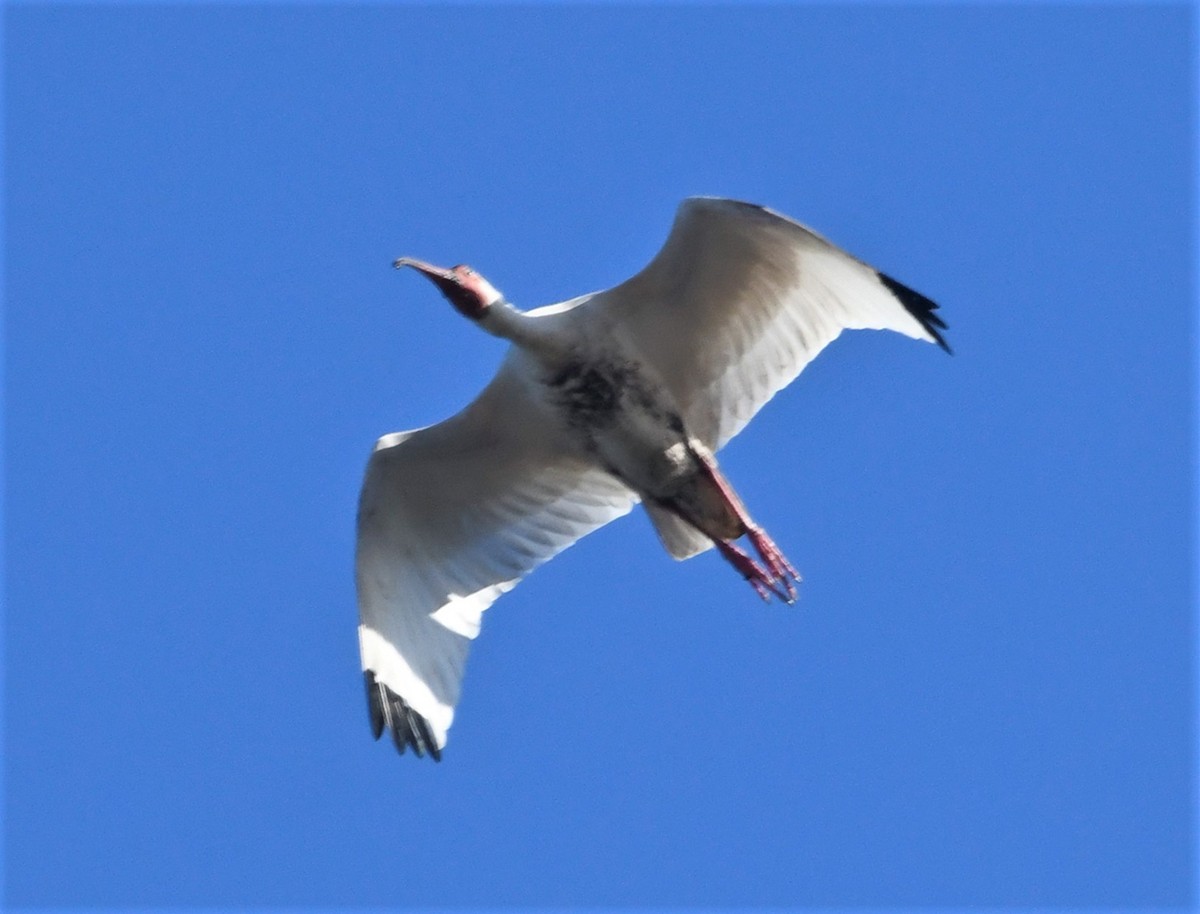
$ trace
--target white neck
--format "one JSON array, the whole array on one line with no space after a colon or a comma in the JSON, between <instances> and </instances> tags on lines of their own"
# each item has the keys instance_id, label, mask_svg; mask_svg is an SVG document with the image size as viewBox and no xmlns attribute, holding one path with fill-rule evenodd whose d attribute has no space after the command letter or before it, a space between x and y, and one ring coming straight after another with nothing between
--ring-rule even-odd
<instances>
[{"instance_id":1,"label":"white neck","mask_svg":"<svg viewBox=\"0 0 1200 914\"><path fill-rule=\"evenodd\" d=\"M550 353L558 351L562 346L545 322L518 309L505 300L501 299L492 304L478 323L481 327L492 335L507 339L520 347L538 353Z\"/></svg>"}]
</instances>

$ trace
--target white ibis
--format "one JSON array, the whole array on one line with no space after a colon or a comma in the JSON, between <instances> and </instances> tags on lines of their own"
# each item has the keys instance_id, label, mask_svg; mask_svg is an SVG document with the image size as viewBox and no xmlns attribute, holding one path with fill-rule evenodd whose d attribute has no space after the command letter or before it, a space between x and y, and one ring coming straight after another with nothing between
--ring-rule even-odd
<instances>
[{"instance_id":1,"label":"white ibis","mask_svg":"<svg viewBox=\"0 0 1200 914\"><path fill-rule=\"evenodd\" d=\"M719 198L690 198L681 205L665 246L643 271L612 289L526 312L514 308L495 287L467 265L444 269L411 258L396 260L430 279L457 310L486 331L513 343L494 379L464 411L434 426L382 436L370 457L360 498L356 563L361 654L374 736L389 729L397 748L440 759L459 696L469 645L479 633L483 611L533 569L585 535L643 503L668 553L681 561L713 547L764 597L793 602L798 573L753 519L719 468L714 453L739 432L761 407L844 329L888 329L947 348L935 303L848 254L794 221L763 207ZM755 555L734 544L744 536Z\"/></svg>"}]
</instances>

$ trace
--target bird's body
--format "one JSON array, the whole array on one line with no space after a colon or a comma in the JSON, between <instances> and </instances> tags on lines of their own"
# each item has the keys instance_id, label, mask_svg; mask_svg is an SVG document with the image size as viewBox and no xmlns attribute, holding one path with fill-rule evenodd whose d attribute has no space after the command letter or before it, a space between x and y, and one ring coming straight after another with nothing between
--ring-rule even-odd
<instances>
[{"instance_id":1,"label":"bird's body","mask_svg":"<svg viewBox=\"0 0 1200 914\"><path fill-rule=\"evenodd\" d=\"M579 538L643 502L665 546L675 558L687 558L713 546L764 596L793 600L795 571L746 510L717 465L714 453L843 328L879 327L942 344L934 303L861 263L787 218L750 204L696 197L683 204L666 246L645 270L616 288L525 313L514 308L484 279L465 266L447 270L403 258L437 284L459 311L514 344L492 383L464 412L436 426L381 438L370 460L360 502L357 572L361 616L360 641L375 735L389 728L398 746L439 757L459 693L468 644L478 633L483 610L536 566ZM759 556L758 562L731 542L745 534Z\"/></svg>"},{"instance_id":2,"label":"bird's body","mask_svg":"<svg viewBox=\"0 0 1200 914\"><path fill-rule=\"evenodd\" d=\"M536 378L535 395L542 400L547 420L564 430L564 446L575 450L581 459L595 462L634 491L645 503L678 505L696 519L704 518L703 532L728 540L744 533L706 475L698 454L707 451L702 443L689 437L677 404L662 381L633 353L610 340L610 346L572 347L564 356L539 365L527 375Z\"/></svg>"}]
</instances>

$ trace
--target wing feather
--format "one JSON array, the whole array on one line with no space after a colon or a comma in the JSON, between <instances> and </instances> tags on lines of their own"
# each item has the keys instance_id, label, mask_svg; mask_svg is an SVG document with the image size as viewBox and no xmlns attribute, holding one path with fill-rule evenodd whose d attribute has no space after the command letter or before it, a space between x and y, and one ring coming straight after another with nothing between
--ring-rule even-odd
<instances>
[{"instance_id":1,"label":"wing feather","mask_svg":"<svg viewBox=\"0 0 1200 914\"><path fill-rule=\"evenodd\" d=\"M356 567L360 614L360 643L372 729L377 738L389 728L398 748L439 757L458 701L469 644L479 633L483 611L531 570L594 529L628 512L638 499L628 488L601 470L573 456L529 396L511 359L474 403L456 416L430 428L384 436L370 458L360 499Z\"/></svg>"},{"instance_id":2,"label":"wing feather","mask_svg":"<svg viewBox=\"0 0 1200 914\"><path fill-rule=\"evenodd\" d=\"M690 198L681 205L664 247L644 270L616 288L594 295L572 311L576 320L598 324L645 360L673 394L690 431L715 449L736 435L775 393L792 381L815 356L844 329L887 329L947 347L939 329L946 325L934 313L936 304L844 252L814 232L769 209L737 201L714 198Z\"/></svg>"}]
</instances>

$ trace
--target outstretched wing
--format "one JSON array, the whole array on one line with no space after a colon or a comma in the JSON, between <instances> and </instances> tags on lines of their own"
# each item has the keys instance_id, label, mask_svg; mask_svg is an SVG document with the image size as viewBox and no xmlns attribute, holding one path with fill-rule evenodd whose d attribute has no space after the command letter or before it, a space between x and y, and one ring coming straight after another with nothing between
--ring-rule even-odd
<instances>
[{"instance_id":1,"label":"outstretched wing","mask_svg":"<svg viewBox=\"0 0 1200 914\"><path fill-rule=\"evenodd\" d=\"M844 329L889 329L948 348L938 328L944 328L933 302L847 254L807 228L765 207L719 198L690 198L681 205L665 245L645 269L619 286L591 297L575 313L575 320L598 324L640 355L670 389L691 432L715 450L729 441L778 390L789 384L816 355Z\"/></svg>"},{"instance_id":2,"label":"outstretched wing","mask_svg":"<svg viewBox=\"0 0 1200 914\"><path fill-rule=\"evenodd\" d=\"M529 398L511 357L483 393L461 413L438 425L381 438L370 459L360 499L356 567L360 614L359 634L372 726L377 739L387 727L401 753L408 746L439 759L458 699L469 644L479 634L482 612L531 570L594 529L628 512L638 499L630 490L599 468L575 458L559 444L556 431Z\"/></svg>"}]
</instances>

